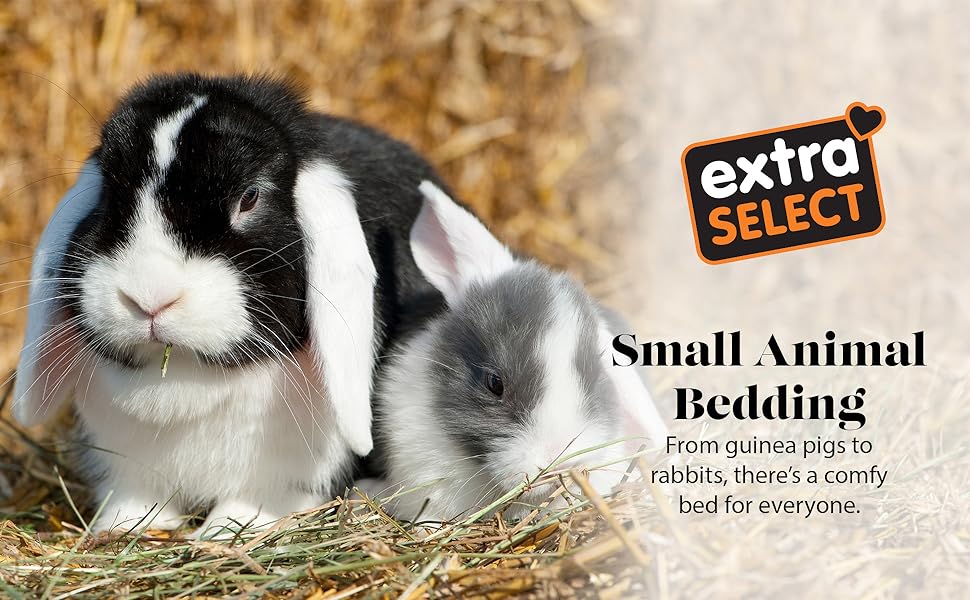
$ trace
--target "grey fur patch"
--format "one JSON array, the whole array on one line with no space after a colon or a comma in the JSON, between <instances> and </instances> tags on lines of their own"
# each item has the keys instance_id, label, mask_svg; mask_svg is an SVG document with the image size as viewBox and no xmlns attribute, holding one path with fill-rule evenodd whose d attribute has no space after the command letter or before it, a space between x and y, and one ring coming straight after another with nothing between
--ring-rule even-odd
<instances>
[{"instance_id":1,"label":"grey fur patch","mask_svg":"<svg viewBox=\"0 0 970 600\"><path fill-rule=\"evenodd\" d=\"M460 305L452 307L441 316L432 356L437 363L430 370L436 391L435 406L447 434L472 458L486 468L488 453L501 448L530 422L531 414L543 396L549 378L557 375L545 373L545 359L540 354L541 342L563 316L555 314L557 295L564 293L580 316L580 337L572 364L562 365L564 371L575 369L581 381L584 411L591 422L614 423L616 418L615 402L611 402L613 391L599 358L597 312L593 302L578 284L566 275L555 273L535 263L522 263L493 282L471 286ZM500 375L506 389L500 399L487 389L483 379L488 371Z\"/></svg>"}]
</instances>

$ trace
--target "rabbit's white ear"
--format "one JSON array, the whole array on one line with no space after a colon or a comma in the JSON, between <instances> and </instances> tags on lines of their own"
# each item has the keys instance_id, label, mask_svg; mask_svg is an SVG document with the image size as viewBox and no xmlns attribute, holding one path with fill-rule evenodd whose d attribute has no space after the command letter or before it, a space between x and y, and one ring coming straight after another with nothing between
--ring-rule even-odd
<instances>
[{"instance_id":1,"label":"rabbit's white ear","mask_svg":"<svg viewBox=\"0 0 970 600\"><path fill-rule=\"evenodd\" d=\"M352 185L334 165L319 160L307 166L298 174L294 192L297 216L304 236L307 271L306 312L309 328L310 357L313 365L314 401L329 402L337 421L338 429L354 452L364 457L372 449L370 393L374 358L374 298L377 275L358 216Z\"/></svg>"},{"instance_id":2,"label":"rabbit's white ear","mask_svg":"<svg viewBox=\"0 0 970 600\"><path fill-rule=\"evenodd\" d=\"M72 376L79 363L80 335L71 322L63 318L59 279L65 276L60 269L70 239L79 223L93 211L101 197L102 175L96 159L92 157L82 166L79 178L58 203L43 232L34 253L32 266L25 339L17 369L14 393L13 414L18 421L27 426L33 425L56 413L61 403L73 392L77 378Z\"/></svg>"},{"instance_id":3,"label":"rabbit's white ear","mask_svg":"<svg viewBox=\"0 0 970 600\"><path fill-rule=\"evenodd\" d=\"M613 319L600 317L599 337L602 349L601 358L604 369L614 386L620 408L621 423L625 435L648 436L651 448L663 447L669 432L636 366L617 366L613 364L613 350L612 345L614 336L623 332L617 328L618 323L613 323L619 315L609 314Z\"/></svg>"},{"instance_id":4,"label":"rabbit's white ear","mask_svg":"<svg viewBox=\"0 0 970 600\"><path fill-rule=\"evenodd\" d=\"M515 259L509 250L495 238L476 217L456 203L431 181L423 181L418 187L426 199L411 230L410 242L414 260L425 277L442 293L449 305L457 301L470 284L477 281L490 281L515 265Z\"/></svg>"}]
</instances>

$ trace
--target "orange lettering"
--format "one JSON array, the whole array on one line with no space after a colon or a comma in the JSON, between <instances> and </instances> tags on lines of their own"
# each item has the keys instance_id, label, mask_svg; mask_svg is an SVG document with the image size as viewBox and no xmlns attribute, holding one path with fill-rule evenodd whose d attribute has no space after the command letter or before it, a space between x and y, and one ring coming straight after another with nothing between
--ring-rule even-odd
<instances>
[{"instance_id":1,"label":"orange lettering","mask_svg":"<svg viewBox=\"0 0 970 600\"><path fill-rule=\"evenodd\" d=\"M805 221L798 221L798 217L802 216L807 214L807 210L803 208L796 208L795 205L803 202L805 198L803 194L793 194L785 197L784 200L788 224L789 228L792 232L806 230L811 226Z\"/></svg>"},{"instance_id":2,"label":"orange lettering","mask_svg":"<svg viewBox=\"0 0 970 600\"><path fill-rule=\"evenodd\" d=\"M753 202L739 204L737 207L738 219L741 238L747 240L760 238L763 233L759 230L754 230L750 229L750 225L756 225L759 221L758 216L754 216L747 214L752 210L757 209L758 204Z\"/></svg>"},{"instance_id":3,"label":"orange lettering","mask_svg":"<svg viewBox=\"0 0 970 600\"><path fill-rule=\"evenodd\" d=\"M810 212L813 220L823 226L833 226L839 223L841 219L840 215L836 214L832 216L825 216L820 210L819 205L821 200L825 198L835 197L835 191L829 188L822 188L815 192L810 199Z\"/></svg>"},{"instance_id":4,"label":"orange lettering","mask_svg":"<svg viewBox=\"0 0 970 600\"><path fill-rule=\"evenodd\" d=\"M712 210L709 215L709 224L716 229L724 230L726 233L712 238L712 242L718 245L728 245L736 239L737 233L735 226L729 221L722 220L720 217L730 214L731 210L728 206L721 206Z\"/></svg>"},{"instance_id":5,"label":"orange lettering","mask_svg":"<svg viewBox=\"0 0 970 600\"><path fill-rule=\"evenodd\" d=\"M762 202L762 211L764 214L765 229L767 234L771 236L783 234L787 232L787 228L783 225L775 225L774 223L769 200L765 198Z\"/></svg>"},{"instance_id":6,"label":"orange lettering","mask_svg":"<svg viewBox=\"0 0 970 600\"><path fill-rule=\"evenodd\" d=\"M854 221L858 221L860 217L858 205L857 193L863 190L863 184L858 183L841 186L836 190L841 194L846 195L848 205L850 213L850 218Z\"/></svg>"}]
</instances>

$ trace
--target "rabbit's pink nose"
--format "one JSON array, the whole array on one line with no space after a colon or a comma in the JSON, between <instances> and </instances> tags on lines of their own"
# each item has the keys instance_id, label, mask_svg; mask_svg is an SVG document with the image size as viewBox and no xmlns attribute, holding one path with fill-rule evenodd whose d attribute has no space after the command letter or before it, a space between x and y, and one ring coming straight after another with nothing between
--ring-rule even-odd
<instances>
[{"instance_id":1,"label":"rabbit's pink nose","mask_svg":"<svg viewBox=\"0 0 970 600\"><path fill-rule=\"evenodd\" d=\"M148 318L153 319L181 300L182 296L181 292L161 300L153 299L149 300L143 299L136 299L131 295L119 289L118 293L121 301L124 306L133 312L138 313Z\"/></svg>"}]
</instances>

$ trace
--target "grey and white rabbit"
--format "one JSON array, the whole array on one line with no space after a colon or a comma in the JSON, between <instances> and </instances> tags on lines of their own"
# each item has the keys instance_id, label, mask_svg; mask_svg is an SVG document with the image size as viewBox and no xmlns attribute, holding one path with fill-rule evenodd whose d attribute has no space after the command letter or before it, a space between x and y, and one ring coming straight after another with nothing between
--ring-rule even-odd
<instances>
[{"instance_id":1,"label":"grey and white rabbit","mask_svg":"<svg viewBox=\"0 0 970 600\"><path fill-rule=\"evenodd\" d=\"M637 372L612 365L610 346L613 335L606 312L571 278L530 260L518 260L480 221L427 180L419 186L426 199L411 232L410 242L415 261L426 278L443 293L448 307L395 349L378 380L375 399L375 438L384 466L383 479L362 480L360 487L376 495L393 496L389 508L400 518L447 521L489 504L527 479L531 480L563 456L621 439L629 433L644 435L658 445L668 432ZM622 443L615 443L566 461L560 468L608 463L626 454ZM516 518L551 493L549 485L532 487L505 515ZM591 483L601 491L608 491L617 479L617 467L591 472Z\"/></svg>"}]
</instances>

